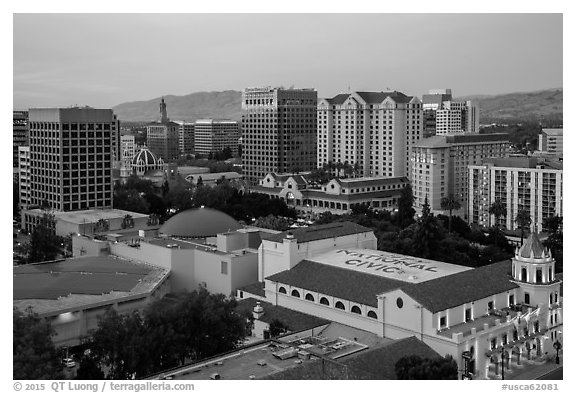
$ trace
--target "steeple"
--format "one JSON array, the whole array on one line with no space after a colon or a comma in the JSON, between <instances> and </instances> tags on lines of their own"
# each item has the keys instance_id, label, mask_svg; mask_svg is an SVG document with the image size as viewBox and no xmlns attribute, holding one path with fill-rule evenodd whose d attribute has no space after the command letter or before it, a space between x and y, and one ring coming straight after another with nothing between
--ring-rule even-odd
<instances>
[{"instance_id":1,"label":"steeple","mask_svg":"<svg viewBox=\"0 0 576 393\"><path fill-rule=\"evenodd\" d=\"M164 99L164 97L163 96L160 105L160 123L164 124L169 122L169 120L167 116L167 112L166 105Z\"/></svg>"}]
</instances>

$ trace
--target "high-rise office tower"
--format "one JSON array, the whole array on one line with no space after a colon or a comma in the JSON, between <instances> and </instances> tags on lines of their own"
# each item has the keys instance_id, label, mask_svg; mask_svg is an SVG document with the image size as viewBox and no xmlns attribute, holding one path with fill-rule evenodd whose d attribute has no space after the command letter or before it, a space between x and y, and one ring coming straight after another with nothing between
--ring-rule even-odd
<instances>
[{"instance_id":1,"label":"high-rise office tower","mask_svg":"<svg viewBox=\"0 0 576 393\"><path fill-rule=\"evenodd\" d=\"M413 147L411 156L412 166L410 179L412 183L415 210L420 211L427 197L432 213L447 213L442 210L441 204L442 198L452 195L460 202L461 208L455 215L465 215L467 211L468 197L468 165L480 165L483 159L490 157L508 157L509 138L508 134L489 134L461 133L448 135L424 138Z\"/></svg>"},{"instance_id":2,"label":"high-rise office tower","mask_svg":"<svg viewBox=\"0 0 576 393\"><path fill-rule=\"evenodd\" d=\"M115 145L114 140L118 134L116 117L111 109L96 109L88 107L75 108L32 108L29 112L30 144L30 204L41 206L46 202L52 209L66 211L96 208L111 208L113 196L111 172Z\"/></svg>"},{"instance_id":3,"label":"high-rise office tower","mask_svg":"<svg viewBox=\"0 0 576 393\"><path fill-rule=\"evenodd\" d=\"M179 151L181 155L186 155L194 153L194 140L195 124L190 122L182 121L173 121L179 125L179 131L178 129L179 137Z\"/></svg>"},{"instance_id":4,"label":"high-rise office tower","mask_svg":"<svg viewBox=\"0 0 576 393\"><path fill-rule=\"evenodd\" d=\"M318 168L328 163L347 163L358 168L356 176L394 177L409 176L409 157L411 146L421 138L422 128L422 111L420 99L396 91L392 92L356 92L338 95L334 97L320 100L318 106Z\"/></svg>"},{"instance_id":5,"label":"high-rise office tower","mask_svg":"<svg viewBox=\"0 0 576 393\"><path fill-rule=\"evenodd\" d=\"M204 155L221 151L226 148L230 149L233 155L237 155L240 133L240 129L237 121L227 120L202 119L195 122L195 153Z\"/></svg>"},{"instance_id":6,"label":"high-rise office tower","mask_svg":"<svg viewBox=\"0 0 576 393\"><path fill-rule=\"evenodd\" d=\"M160 112L160 121L147 125L147 147L166 162L175 161L180 157L179 138L179 131L180 125L174 122L170 121L167 115L167 107L163 97L159 106Z\"/></svg>"},{"instance_id":7,"label":"high-rise office tower","mask_svg":"<svg viewBox=\"0 0 576 393\"><path fill-rule=\"evenodd\" d=\"M242 100L242 107L245 111L242 130L244 175L249 184L256 185L267 173L276 172L305 171L314 169L316 165L317 119L317 92L313 89L290 89L266 87L262 88L248 88L243 91Z\"/></svg>"},{"instance_id":8,"label":"high-rise office tower","mask_svg":"<svg viewBox=\"0 0 576 393\"><path fill-rule=\"evenodd\" d=\"M30 166L30 146L18 146L19 158L19 205L20 209L26 209L30 204L30 195L31 191L30 182L31 177L30 174L31 173Z\"/></svg>"},{"instance_id":9,"label":"high-rise office tower","mask_svg":"<svg viewBox=\"0 0 576 393\"><path fill-rule=\"evenodd\" d=\"M444 135L452 133L479 132L479 120L480 112L478 104L473 101L453 101L451 89L438 89L436 90L430 90L428 94L423 95L422 101L424 120L424 126L423 137L429 137L435 135Z\"/></svg>"},{"instance_id":10,"label":"high-rise office tower","mask_svg":"<svg viewBox=\"0 0 576 393\"><path fill-rule=\"evenodd\" d=\"M18 148L21 146L27 146L29 143L28 116L28 111L13 111L13 166L14 168L18 167L19 163L19 157Z\"/></svg>"}]
</instances>

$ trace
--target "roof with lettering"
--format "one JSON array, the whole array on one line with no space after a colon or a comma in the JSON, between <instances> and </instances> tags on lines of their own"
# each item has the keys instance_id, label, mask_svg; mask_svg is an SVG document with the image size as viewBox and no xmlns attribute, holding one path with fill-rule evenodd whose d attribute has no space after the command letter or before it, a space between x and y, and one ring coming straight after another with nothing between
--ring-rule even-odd
<instances>
[{"instance_id":1,"label":"roof with lettering","mask_svg":"<svg viewBox=\"0 0 576 393\"><path fill-rule=\"evenodd\" d=\"M372 229L362 226L352 222L339 222L337 223L333 223L313 226L285 231L271 237L267 240L281 243L290 234L294 236L298 243L302 243L319 240L368 232L373 232Z\"/></svg>"}]
</instances>

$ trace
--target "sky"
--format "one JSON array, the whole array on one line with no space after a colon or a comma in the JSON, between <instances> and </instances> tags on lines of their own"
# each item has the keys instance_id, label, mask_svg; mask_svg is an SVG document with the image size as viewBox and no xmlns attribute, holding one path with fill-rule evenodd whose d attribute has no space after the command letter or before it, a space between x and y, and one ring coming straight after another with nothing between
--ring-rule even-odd
<instances>
[{"instance_id":1,"label":"sky","mask_svg":"<svg viewBox=\"0 0 576 393\"><path fill-rule=\"evenodd\" d=\"M13 108L26 110L31 107L83 105L110 107L126 102L152 99L164 95L183 95L203 91L241 90L246 87L277 86L317 89L319 97L330 97L342 92L369 90L378 91L391 89L420 96L430 89L451 88L455 97L482 94L501 94L563 87L563 15L559 13L505 14L357 14L283 14L30 14L14 13L13 21Z\"/></svg>"}]
</instances>

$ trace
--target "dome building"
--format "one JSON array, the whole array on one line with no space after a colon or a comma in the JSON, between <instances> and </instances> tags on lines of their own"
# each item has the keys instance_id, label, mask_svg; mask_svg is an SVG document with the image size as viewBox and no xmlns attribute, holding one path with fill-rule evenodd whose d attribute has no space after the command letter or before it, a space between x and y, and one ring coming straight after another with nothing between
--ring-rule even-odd
<instances>
[{"instance_id":1,"label":"dome building","mask_svg":"<svg viewBox=\"0 0 576 393\"><path fill-rule=\"evenodd\" d=\"M142 178L148 171L164 171L166 166L165 162L144 145L132 158L128 150L124 150L122 160L120 167L120 177L123 182L130 176L135 175Z\"/></svg>"},{"instance_id":2,"label":"dome building","mask_svg":"<svg viewBox=\"0 0 576 393\"><path fill-rule=\"evenodd\" d=\"M235 231L243 227L240 223L227 214L217 210L209 208L202 207L186 210L181 212L166 221L159 231L163 236L182 238L197 238L214 237L221 233Z\"/></svg>"}]
</instances>

